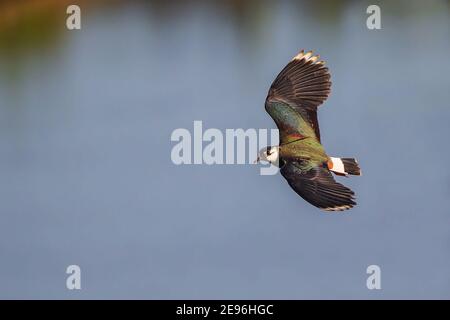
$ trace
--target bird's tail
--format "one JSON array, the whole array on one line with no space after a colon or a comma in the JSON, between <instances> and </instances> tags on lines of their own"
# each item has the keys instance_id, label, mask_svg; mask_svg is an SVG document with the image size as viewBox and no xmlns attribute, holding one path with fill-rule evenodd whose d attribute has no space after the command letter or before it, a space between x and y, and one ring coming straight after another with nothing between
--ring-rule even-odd
<instances>
[{"instance_id":1,"label":"bird's tail","mask_svg":"<svg viewBox=\"0 0 450 320\"><path fill-rule=\"evenodd\" d=\"M340 158L330 157L329 161L328 162L328 169L338 175L342 175L345 176L349 174L352 175L361 175L361 171L358 162L353 158Z\"/></svg>"}]
</instances>

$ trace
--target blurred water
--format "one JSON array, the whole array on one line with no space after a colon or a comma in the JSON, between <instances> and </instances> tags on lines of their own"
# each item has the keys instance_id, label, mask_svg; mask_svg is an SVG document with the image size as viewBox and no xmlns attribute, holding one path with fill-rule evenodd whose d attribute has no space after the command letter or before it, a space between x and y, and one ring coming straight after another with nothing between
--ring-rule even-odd
<instances>
[{"instance_id":1,"label":"blurred water","mask_svg":"<svg viewBox=\"0 0 450 320\"><path fill-rule=\"evenodd\" d=\"M181 4L122 2L85 7L81 31L65 30L65 13L36 34L37 41L4 41L0 48L0 298L444 298L450 298L450 174L447 166L450 111L448 107L449 92L450 10L447 1L413 1L379 2L382 12L382 30L369 31L365 25L367 2L278 3L257 1L216 3L192 2ZM178 127L192 130L193 120L202 120L205 128L275 128L262 106L270 83L289 59L300 49L312 49L326 60L332 74L332 94L319 113L323 143L330 155L358 157L365 175L343 181L357 192L358 207L343 214L325 214L310 206L293 192L281 176L260 176L258 166L174 166L170 159L170 133ZM72 263L82 266L82 290L76 292L65 289L66 267ZM382 291L369 291L366 287L366 268L373 263L382 268Z\"/></svg>"}]
</instances>

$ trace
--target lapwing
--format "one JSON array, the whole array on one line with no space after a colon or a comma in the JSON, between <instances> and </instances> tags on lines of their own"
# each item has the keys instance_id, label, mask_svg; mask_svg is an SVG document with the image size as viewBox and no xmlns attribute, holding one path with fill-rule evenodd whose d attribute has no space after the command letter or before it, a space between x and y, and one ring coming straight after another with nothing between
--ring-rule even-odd
<instances>
[{"instance_id":1,"label":"lapwing","mask_svg":"<svg viewBox=\"0 0 450 320\"><path fill-rule=\"evenodd\" d=\"M356 205L354 194L352 190L335 181L332 173L340 176L361 175L361 171L356 159L349 158L330 157L322 146L317 115L317 108L326 100L330 93L331 84L329 71L324 62L319 60L319 56L314 54L310 51L306 52L302 51L294 57L278 75L270 87L265 103L265 109L274 120L279 130L280 136L280 142L278 146L269 146L260 150L257 161L265 161L279 166L281 173L295 192L312 205L327 211L341 211L349 209Z\"/></svg>"}]
</instances>

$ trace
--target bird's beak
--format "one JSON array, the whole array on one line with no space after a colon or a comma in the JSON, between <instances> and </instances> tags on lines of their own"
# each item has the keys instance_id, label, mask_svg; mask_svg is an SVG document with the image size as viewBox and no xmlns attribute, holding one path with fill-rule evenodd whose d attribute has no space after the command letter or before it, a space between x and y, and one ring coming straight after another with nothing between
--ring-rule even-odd
<instances>
[{"instance_id":1,"label":"bird's beak","mask_svg":"<svg viewBox=\"0 0 450 320\"><path fill-rule=\"evenodd\" d=\"M256 164L260 162L260 158L258 156L257 159L252 163Z\"/></svg>"}]
</instances>

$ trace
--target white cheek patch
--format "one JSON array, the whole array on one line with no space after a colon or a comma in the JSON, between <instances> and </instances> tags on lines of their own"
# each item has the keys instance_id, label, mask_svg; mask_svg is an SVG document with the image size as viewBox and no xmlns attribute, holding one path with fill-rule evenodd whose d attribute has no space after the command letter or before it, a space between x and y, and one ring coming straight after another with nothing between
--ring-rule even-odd
<instances>
[{"instance_id":1,"label":"white cheek patch","mask_svg":"<svg viewBox=\"0 0 450 320\"><path fill-rule=\"evenodd\" d=\"M332 169L329 169L332 171L343 174L347 175L347 173L345 170L344 164L340 158L330 157L331 161L332 161L333 165Z\"/></svg>"},{"instance_id":2,"label":"white cheek patch","mask_svg":"<svg viewBox=\"0 0 450 320\"><path fill-rule=\"evenodd\" d=\"M274 149L276 150L274 151L268 156L267 157L268 161L273 162L271 163L275 163L278 159L278 155L279 155L278 149Z\"/></svg>"}]
</instances>

